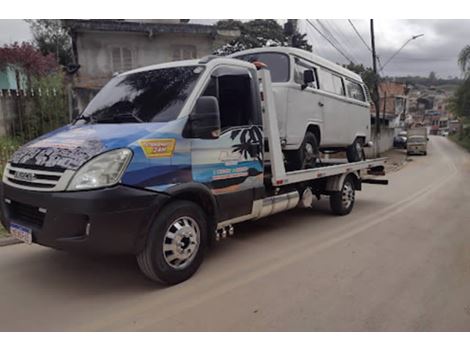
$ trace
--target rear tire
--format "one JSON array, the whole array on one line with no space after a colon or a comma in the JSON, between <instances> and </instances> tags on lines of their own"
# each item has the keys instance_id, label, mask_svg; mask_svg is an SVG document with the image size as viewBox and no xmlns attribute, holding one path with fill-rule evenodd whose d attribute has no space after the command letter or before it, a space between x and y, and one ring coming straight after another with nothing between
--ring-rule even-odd
<instances>
[{"instance_id":1,"label":"rear tire","mask_svg":"<svg viewBox=\"0 0 470 352\"><path fill-rule=\"evenodd\" d=\"M307 131L305 135L304 139L299 149L294 151L287 151L288 171L300 170L309 169L315 167L319 158L319 147L316 136L311 132Z\"/></svg>"},{"instance_id":2,"label":"rear tire","mask_svg":"<svg viewBox=\"0 0 470 352\"><path fill-rule=\"evenodd\" d=\"M189 201L174 201L163 208L152 225L143 251L137 255L138 265L145 276L154 281L171 285L185 281L193 275L202 263L207 244L208 233L205 212L196 204Z\"/></svg>"},{"instance_id":3,"label":"rear tire","mask_svg":"<svg viewBox=\"0 0 470 352\"><path fill-rule=\"evenodd\" d=\"M365 160L365 155L362 143L360 139L356 139L349 147L348 145L346 152L348 161L351 162L356 162L360 161Z\"/></svg>"},{"instance_id":4,"label":"rear tire","mask_svg":"<svg viewBox=\"0 0 470 352\"><path fill-rule=\"evenodd\" d=\"M330 196L330 206L331 210L334 214L343 216L349 214L352 210L355 200L355 186L353 178L351 176L347 176L344 181L341 190L333 192Z\"/></svg>"}]
</instances>

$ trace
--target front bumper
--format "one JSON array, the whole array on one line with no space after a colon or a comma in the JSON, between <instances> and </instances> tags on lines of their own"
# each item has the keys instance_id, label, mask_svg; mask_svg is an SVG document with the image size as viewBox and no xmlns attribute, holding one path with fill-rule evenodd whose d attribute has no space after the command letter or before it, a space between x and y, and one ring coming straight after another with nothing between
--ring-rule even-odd
<instances>
[{"instance_id":1,"label":"front bumper","mask_svg":"<svg viewBox=\"0 0 470 352\"><path fill-rule=\"evenodd\" d=\"M28 227L32 229L33 242L44 246L71 251L108 253L135 254L142 250L149 227L162 204L168 200L168 195L121 185L103 189L75 192L46 192L28 191L12 187L1 182L0 189L0 215L3 226L8 229L12 222Z\"/></svg>"}]
</instances>

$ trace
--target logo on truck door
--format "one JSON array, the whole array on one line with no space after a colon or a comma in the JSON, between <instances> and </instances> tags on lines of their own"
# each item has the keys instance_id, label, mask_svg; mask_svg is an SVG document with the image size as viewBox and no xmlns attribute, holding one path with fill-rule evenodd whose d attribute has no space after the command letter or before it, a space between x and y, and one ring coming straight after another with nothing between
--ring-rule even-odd
<instances>
[{"instance_id":1,"label":"logo on truck door","mask_svg":"<svg viewBox=\"0 0 470 352\"><path fill-rule=\"evenodd\" d=\"M140 140L139 143L146 157L150 158L172 157L175 148L176 140L174 139L147 139L145 140Z\"/></svg>"}]
</instances>

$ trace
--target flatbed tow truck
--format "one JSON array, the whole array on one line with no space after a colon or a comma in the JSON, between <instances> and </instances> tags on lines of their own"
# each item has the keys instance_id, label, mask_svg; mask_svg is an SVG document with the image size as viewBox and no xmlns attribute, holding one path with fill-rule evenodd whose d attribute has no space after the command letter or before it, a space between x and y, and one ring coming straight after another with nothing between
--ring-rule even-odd
<instances>
[{"instance_id":1,"label":"flatbed tow truck","mask_svg":"<svg viewBox=\"0 0 470 352\"><path fill-rule=\"evenodd\" d=\"M202 263L205 249L211 242L234 234L234 224L264 217L298 207L310 208L315 197L329 196L332 213L340 215L350 214L355 202L355 192L361 189L363 183L388 184L387 180L365 177L369 175L384 175L385 158L349 162L337 159L322 160L315 168L286 172L269 70L240 60L215 57L183 63L171 63L134 71L115 77L104 90L113 88L113 84L121 85L129 78L134 85L140 75L161 80L181 73L183 77L202 75L176 119L162 123L136 123L134 114L129 117L133 123L124 128L122 123L105 124L86 116L80 126L72 124L28 144L15 153L5 169L1 189L1 222L12 234L26 242L69 251L87 251L135 255L142 272L150 279L168 284L175 284L190 278ZM240 82L250 81L258 113L256 123L222 130L218 99L212 96L201 96L207 81L225 72L230 77L240 77ZM240 146L256 148L254 153L239 152ZM98 95L92 107L110 94Z\"/></svg>"}]
</instances>

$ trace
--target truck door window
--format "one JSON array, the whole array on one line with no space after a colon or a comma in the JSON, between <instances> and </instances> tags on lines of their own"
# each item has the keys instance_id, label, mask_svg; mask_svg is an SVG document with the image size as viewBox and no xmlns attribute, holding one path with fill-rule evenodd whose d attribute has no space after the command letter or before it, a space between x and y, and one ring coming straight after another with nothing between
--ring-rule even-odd
<instances>
[{"instance_id":1,"label":"truck door window","mask_svg":"<svg viewBox=\"0 0 470 352\"><path fill-rule=\"evenodd\" d=\"M228 70L226 71L218 69L211 78L202 96L213 96L218 99L219 105L221 124L222 130L232 127L250 125L256 121L256 107L254 102L253 81L248 70L244 69L241 70L237 69L237 72Z\"/></svg>"}]
</instances>

